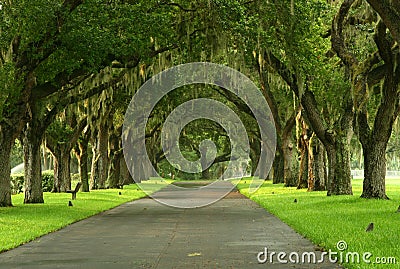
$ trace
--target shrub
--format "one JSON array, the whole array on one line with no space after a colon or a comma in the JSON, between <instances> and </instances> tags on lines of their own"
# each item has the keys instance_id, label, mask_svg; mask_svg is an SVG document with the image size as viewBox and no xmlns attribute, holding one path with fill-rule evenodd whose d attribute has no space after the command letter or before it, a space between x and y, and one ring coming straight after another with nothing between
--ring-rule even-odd
<instances>
[{"instance_id":1,"label":"shrub","mask_svg":"<svg viewBox=\"0 0 400 269\"><path fill-rule=\"evenodd\" d=\"M54 171L52 170L47 170L42 172L42 186L43 192L51 192L53 188L54 180Z\"/></svg>"}]
</instances>

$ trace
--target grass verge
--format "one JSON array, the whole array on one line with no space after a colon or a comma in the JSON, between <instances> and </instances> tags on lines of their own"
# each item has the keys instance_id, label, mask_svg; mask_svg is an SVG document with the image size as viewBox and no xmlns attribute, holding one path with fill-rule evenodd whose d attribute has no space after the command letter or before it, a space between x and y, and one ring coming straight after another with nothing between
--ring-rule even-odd
<instances>
[{"instance_id":1,"label":"grass verge","mask_svg":"<svg viewBox=\"0 0 400 269\"><path fill-rule=\"evenodd\" d=\"M279 218L301 234L326 250L342 252L343 264L346 268L356 269L379 268L395 269L400 268L400 213L396 213L400 199L400 179L387 179L387 193L391 200L371 200L359 198L362 190L362 180L353 180L353 196L326 196L326 192L311 192L283 187L283 184L273 184L269 181L264 182L258 190L250 195L248 190L251 179L247 178L240 181L237 187L241 192ZM347 243L347 249L343 251L338 251L337 244L341 239ZM368 263L363 261L362 255L367 252L373 253ZM370 232L364 231L370 222L374 222L374 229ZM350 254L356 252L360 255L360 263L356 258L352 259ZM293 202L296 198L297 203Z\"/></svg>"},{"instance_id":2,"label":"grass verge","mask_svg":"<svg viewBox=\"0 0 400 269\"><path fill-rule=\"evenodd\" d=\"M23 204L24 194L13 195L13 207L0 208L0 252L2 252L16 247L48 233L58 230L70 224L89 217L127 202L145 197L147 195L135 184L125 186L122 190L115 189L95 190L88 193L81 192L77 193L77 199L72 201L73 207L68 206L68 203L71 199L71 194L67 193L44 193L45 204ZM151 180L140 184L146 185L146 191L149 192L149 190L156 191L166 185L156 180Z\"/></svg>"}]
</instances>

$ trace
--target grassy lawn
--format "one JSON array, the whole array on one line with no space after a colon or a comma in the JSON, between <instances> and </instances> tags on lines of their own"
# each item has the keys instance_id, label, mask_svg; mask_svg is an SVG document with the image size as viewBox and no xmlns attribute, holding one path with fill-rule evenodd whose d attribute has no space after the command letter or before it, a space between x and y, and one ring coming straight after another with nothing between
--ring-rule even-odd
<instances>
[{"instance_id":1,"label":"grassy lawn","mask_svg":"<svg viewBox=\"0 0 400 269\"><path fill-rule=\"evenodd\" d=\"M77 199L72 201L74 206L69 207L67 202L71 200L71 194L67 193L44 193L45 204L23 204L24 194L13 195L12 199L14 207L0 208L0 252L13 248L50 232L55 231L70 224L115 207L126 202L138 199L147 196L135 183L131 185L125 186L123 190L110 189L104 190L94 190L89 193L77 192ZM146 189L155 191L166 185L155 180L145 181Z\"/></svg>"},{"instance_id":2,"label":"grassy lawn","mask_svg":"<svg viewBox=\"0 0 400 269\"><path fill-rule=\"evenodd\" d=\"M362 261L362 254L366 252L372 253L370 265L361 261L359 264L350 261L342 264L347 268L384 268L391 269L400 268L400 213L395 213L400 203L400 179L387 179L387 193L391 200L369 200L359 198L362 190L362 180L353 180L353 196L337 196L327 197L325 192L309 192L292 188L285 188L282 184L274 185L269 181L265 182L258 191L249 196L248 187L251 179L247 178L240 181L237 187L244 194L278 217L297 231L325 250L338 251L336 244L343 239L347 244L347 250L343 252L358 252ZM395 257L397 264L379 264L375 263L377 257L380 258ZM366 233L365 230L370 222L374 222L374 231ZM297 203L293 202L297 198Z\"/></svg>"}]
</instances>

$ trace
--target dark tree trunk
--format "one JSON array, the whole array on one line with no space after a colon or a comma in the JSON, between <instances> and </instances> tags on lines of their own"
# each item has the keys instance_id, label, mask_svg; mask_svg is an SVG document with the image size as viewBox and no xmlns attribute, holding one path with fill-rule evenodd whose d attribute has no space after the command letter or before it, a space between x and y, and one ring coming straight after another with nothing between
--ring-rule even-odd
<instances>
[{"instance_id":1,"label":"dark tree trunk","mask_svg":"<svg viewBox=\"0 0 400 269\"><path fill-rule=\"evenodd\" d=\"M120 186L121 172L120 166L122 157L122 152L115 153L111 160L110 164L109 173L108 183L108 187L113 188L117 188Z\"/></svg>"},{"instance_id":2,"label":"dark tree trunk","mask_svg":"<svg viewBox=\"0 0 400 269\"><path fill-rule=\"evenodd\" d=\"M293 113L286 122L285 126L282 132L282 137L281 150L283 157L283 161L284 165L283 170L283 175L284 183L286 187L295 187L297 183L298 168L298 152L295 146L294 139L292 131L296 123L296 114L294 111Z\"/></svg>"},{"instance_id":3,"label":"dark tree trunk","mask_svg":"<svg viewBox=\"0 0 400 269\"><path fill-rule=\"evenodd\" d=\"M143 163L142 165L143 159L142 161L143 157L139 155L134 159L137 160L133 163L134 167L133 170L134 174L133 179L135 183L141 183L143 179L144 180L145 180L144 176Z\"/></svg>"},{"instance_id":4,"label":"dark tree trunk","mask_svg":"<svg viewBox=\"0 0 400 269\"><path fill-rule=\"evenodd\" d=\"M82 185L81 191L84 192L89 192L89 185L88 166L88 152L87 145L81 145L83 144L80 145L81 149L81 155L79 159L78 157L79 166L79 170L80 178Z\"/></svg>"},{"instance_id":5,"label":"dark tree trunk","mask_svg":"<svg viewBox=\"0 0 400 269\"><path fill-rule=\"evenodd\" d=\"M200 161L202 168L202 178L205 179L210 179L210 170L211 166L209 162L207 160L207 147L202 147L201 150L201 157Z\"/></svg>"},{"instance_id":6,"label":"dark tree trunk","mask_svg":"<svg viewBox=\"0 0 400 269\"><path fill-rule=\"evenodd\" d=\"M386 165L386 148L392 132L392 128L400 110L398 89L400 81L400 67L396 66L396 71L393 73L389 72L385 77L382 87L382 99L375 117L373 128L371 130L368 124L367 113L361 109L357 116L357 120L359 127L359 137L363 148L364 164L364 174L363 191L361 197L366 198L389 199L386 193L385 187Z\"/></svg>"},{"instance_id":7,"label":"dark tree trunk","mask_svg":"<svg viewBox=\"0 0 400 269\"><path fill-rule=\"evenodd\" d=\"M273 180L272 178L273 184L283 183L284 181L284 157L282 151L278 149L275 154L275 158L273 164Z\"/></svg>"},{"instance_id":8,"label":"dark tree trunk","mask_svg":"<svg viewBox=\"0 0 400 269\"><path fill-rule=\"evenodd\" d=\"M251 176L257 176L259 175L259 171L257 169L259 161L259 157L261 153L260 146L260 142L253 138L250 141L250 150L251 168Z\"/></svg>"},{"instance_id":9,"label":"dark tree trunk","mask_svg":"<svg viewBox=\"0 0 400 269\"><path fill-rule=\"evenodd\" d=\"M283 142L283 147L282 152L283 150L284 166L284 182L286 187L294 187L297 185L298 165L297 154L297 150L291 140L287 139L286 138Z\"/></svg>"},{"instance_id":10,"label":"dark tree trunk","mask_svg":"<svg viewBox=\"0 0 400 269\"><path fill-rule=\"evenodd\" d=\"M206 180L210 179L210 167L208 167L203 170L202 171L202 179L206 179Z\"/></svg>"},{"instance_id":11,"label":"dark tree trunk","mask_svg":"<svg viewBox=\"0 0 400 269\"><path fill-rule=\"evenodd\" d=\"M24 203L27 204L40 203L44 203L43 195L42 182L41 159L41 152L40 148L42 143L43 131L41 128L35 128L34 120L26 125L24 132L23 146L24 152L24 164L25 194Z\"/></svg>"},{"instance_id":12,"label":"dark tree trunk","mask_svg":"<svg viewBox=\"0 0 400 269\"><path fill-rule=\"evenodd\" d=\"M11 195L11 186L10 182L11 166L10 158L12 145L14 140L11 135L8 134L2 130L3 126L0 126L0 207L12 206Z\"/></svg>"},{"instance_id":13,"label":"dark tree trunk","mask_svg":"<svg viewBox=\"0 0 400 269\"><path fill-rule=\"evenodd\" d=\"M301 189L309 187L308 186L308 150L305 148L301 148L300 151L300 163L299 172L298 176L297 189Z\"/></svg>"},{"instance_id":14,"label":"dark tree trunk","mask_svg":"<svg viewBox=\"0 0 400 269\"><path fill-rule=\"evenodd\" d=\"M61 148L54 151L56 152L53 152L54 162L54 184L52 192L66 192L66 191L71 189L70 165L70 151L65 150L63 147L59 147Z\"/></svg>"},{"instance_id":15,"label":"dark tree trunk","mask_svg":"<svg viewBox=\"0 0 400 269\"><path fill-rule=\"evenodd\" d=\"M89 186L88 165L88 144L89 140L87 136L82 136L80 142L79 140L77 144L75 147L75 154L78 161L78 167L80 178L82 184L81 191L84 192L89 192Z\"/></svg>"},{"instance_id":16,"label":"dark tree trunk","mask_svg":"<svg viewBox=\"0 0 400 269\"><path fill-rule=\"evenodd\" d=\"M399 77L395 81L393 76L387 75L383 84L383 88L382 101L378 109L372 130L369 128L367 116L366 112L360 111L357 116L358 124L360 129L359 136L363 148L364 164L364 174L363 191L361 197L366 198L389 199L386 193L385 185L386 167L386 148L391 135L394 122L399 112L399 98L397 90ZM400 76L400 66L397 70Z\"/></svg>"},{"instance_id":17,"label":"dark tree trunk","mask_svg":"<svg viewBox=\"0 0 400 269\"><path fill-rule=\"evenodd\" d=\"M329 195L353 195L352 189L351 178L350 155L350 149L349 138L344 135L341 136L337 135L336 137L334 154L335 162L335 168L332 180L332 184L329 191Z\"/></svg>"},{"instance_id":18,"label":"dark tree trunk","mask_svg":"<svg viewBox=\"0 0 400 269\"><path fill-rule=\"evenodd\" d=\"M300 112L297 117L297 128L300 128L299 133L300 131L300 134L298 138L298 142L297 146L300 153L300 164L298 178L297 189L307 188L308 187L309 169L308 171L309 163L309 138L308 131L309 131L308 127L305 123L301 116Z\"/></svg>"},{"instance_id":19,"label":"dark tree trunk","mask_svg":"<svg viewBox=\"0 0 400 269\"><path fill-rule=\"evenodd\" d=\"M98 179L98 188L100 189L104 189L105 187L108 176L108 166L109 162L108 151L108 138L109 132L107 124L102 125L104 126L100 126L98 136L98 172L99 172Z\"/></svg>"},{"instance_id":20,"label":"dark tree trunk","mask_svg":"<svg viewBox=\"0 0 400 269\"><path fill-rule=\"evenodd\" d=\"M388 196L386 194L385 184L386 168L386 151L387 143L377 142L363 148L364 162L364 171L363 192L361 197L365 198L369 198L388 199Z\"/></svg>"},{"instance_id":21,"label":"dark tree trunk","mask_svg":"<svg viewBox=\"0 0 400 269\"><path fill-rule=\"evenodd\" d=\"M109 132L111 133L109 141L110 145L110 161L108 175L109 175L108 180L108 187L113 188L118 188L120 184L121 174L121 160L123 157L123 153L121 148L120 137L120 132L117 130L113 132Z\"/></svg>"},{"instance_id":22,"label":"dark tree trunk","mask_svg":"<svg viewBox=\"0 0 400 269\"><path fill-rule=\"evenodd\" d=\"M124 185L126 185L134 183L134 181L130 173L125 160L124 158L121 158L120 163L121 161L120 166L121 171L122 183Z\"/></svg>"},{"instance_id":23,"label":"dark tree trunk","mask_svg":"<svg viewBox=\"0 0 400 269\"><path fill-rule=\"evenodd\" d=\"M313 186L312 191L323 191L327 188L325 188L326 172L324 159L325 157L325 151L323 145L319 140L317 137L313 137L310 144L310 150L311 148L310 154L312 154L313 158L313 165L312 167L314 179L313 178L314 183Z\"/></svg>"}]
</instances>

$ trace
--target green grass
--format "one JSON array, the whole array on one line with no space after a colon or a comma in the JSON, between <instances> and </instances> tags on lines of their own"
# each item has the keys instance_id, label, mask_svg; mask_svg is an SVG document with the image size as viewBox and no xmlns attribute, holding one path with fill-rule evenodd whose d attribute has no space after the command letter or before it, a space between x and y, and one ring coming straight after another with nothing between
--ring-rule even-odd
<instances>
[{"instance_id":1,"label":"green grass","mask_svg":"<svg viewBox=\"0 0 400 269\"><path fill-rule=\"evenodd\" d=\"M99 190L95 190L88 193L81 192L77 193L77 199L72 201L74 206L69 207L67 202L71 200L71 194L67 193L44 193L45 204L23 204L24 194L12 195L13 207L0 208L0 252L5 251L23 244L43 235L57 230L70 224L115 207L126 202L138 199L147 195L135 184L124 186L122 190L115 189ZM145 185L147 191L151 190L155 191L166 185L161 184L159 180L154 179L141 184Z\"/></svg>"},{"instance_id":2,"label":"green grass","mask_svg":"<svg viewBox=\"0 0 400 269\"><path fill-rule=\"evenodd\" d=\"M337 251L336 245L338 241L343 240L349 245L346 251L362 253L369 252L373 254L370 260L374 262L376 257L395 257L397 264L387 264L383 265L362 263L356 264L351 262L342 264L347 268L386 268L391 269L400 268L400 213L395 213L400 203L400 179L387 179L387 193L391 200L370 200L359 198L362 190L362 180L353 180L353 196L326 196L326 192L309 192L292 188L285 188L282 184L274 185L268 180L254 194L249 194L248 187L251 179L247 178L240 181L237 187L246 195L310 240L326 250ZM370 222L374 223L375 229L371 232L364 232ZM293 203L296 198L298 203Z\"/></svg>"}]
</instances>

